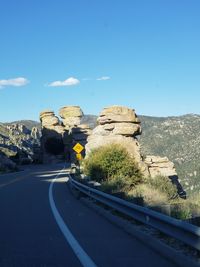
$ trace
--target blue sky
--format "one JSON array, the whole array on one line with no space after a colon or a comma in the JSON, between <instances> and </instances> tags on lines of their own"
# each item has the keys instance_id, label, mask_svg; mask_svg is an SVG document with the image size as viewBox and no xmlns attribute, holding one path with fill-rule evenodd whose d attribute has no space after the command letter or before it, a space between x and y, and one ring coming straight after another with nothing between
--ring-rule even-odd
<instances>
[{"instance_id":1,"label":"blue sky","mask_svg":"<svg viewBox=\"0 0 200 267\"><path fill-rule=\"evenodd\" d=\"M60 107L68 105L80 105L85 114L99 114L103 107L113 105L123 105L135 108L137 114L156 116L182 115L188 113L195 113L200 114L200 24L200 0L194 0L55 0L0 0L0 122L22 119L31 119L38 120L39 112L45 109L53 109L57 114Z\"/></svg>"}]
</instances>

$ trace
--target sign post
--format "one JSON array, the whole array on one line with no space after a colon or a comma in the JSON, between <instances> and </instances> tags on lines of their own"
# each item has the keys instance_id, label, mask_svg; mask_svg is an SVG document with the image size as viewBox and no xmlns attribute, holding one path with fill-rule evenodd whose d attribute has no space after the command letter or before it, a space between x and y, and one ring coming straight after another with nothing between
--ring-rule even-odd
<instances>
[{"instance_id":1,"label":"sign post","mask_svg":"<svg viewBox=\"0 0 200 267\"><path fill-rule=\"evenodd\" d=\"M79 161L83 159L82 154L81 153L77 153L76 155L76 159Z\"/></svg>"},{"instance_id":2,"label":"sign post","mask_svg":"<svg viewBox=\"0 0 200 267\"><path fill-rule=\"evenodd\" d=\"M76 143L76 145L74 145L73 149L76 153L77 164L79 169L79 173L80 171L80 162L83 158L82 154L81 153L84 149L84 145L83 147L80 143Z\"/></svg>"}]
</instances>

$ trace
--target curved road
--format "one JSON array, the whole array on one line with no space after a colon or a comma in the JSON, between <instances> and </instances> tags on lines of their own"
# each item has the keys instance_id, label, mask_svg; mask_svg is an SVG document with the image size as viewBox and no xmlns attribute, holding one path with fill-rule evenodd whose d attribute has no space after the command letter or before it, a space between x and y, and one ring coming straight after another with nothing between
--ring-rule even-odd
<instances>
[{"instance_id":1,"label":"curved road","mask_svg":"<svg viewBox=\"0 0 200 267\"><path fill-rule=\"evenodd\" d=\"M118 267L135 266L144 267L155 267L159 266L166 267L170 267L175 266L143 244L109 222L104 218L94 212L73 197L70 192L66 183L67 169L61 173L62 165L43 165L39 166L29 167L24 171L0 176L0 267L76 267L83 266L64 236L59 227L53 214L49 199L50 185L52 188L53 201L66 226L77 241L80 247L84 250L88 257L94 264L93 266L100 266L105 267L109 266ZM53 179L57 177L56 181L52 184Z\"/></svg>"}]
</instances>

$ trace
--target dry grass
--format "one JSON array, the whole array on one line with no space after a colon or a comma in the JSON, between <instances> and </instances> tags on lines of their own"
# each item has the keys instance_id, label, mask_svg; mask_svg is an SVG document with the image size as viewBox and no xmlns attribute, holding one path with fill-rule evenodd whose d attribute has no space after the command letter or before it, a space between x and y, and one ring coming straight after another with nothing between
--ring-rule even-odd
<instances>
[{"instance_id":1,"label":"dry grass","mask_svg":"<svg viewBox=\"0 0 200 267\"><path fill-rule=\"evenodd\" d=\"M175 207L173 208L178 211L180 213L186 213L188 214L187 218L196 217L200 216L200 193L198 192L196 193L185 200L181 199L176 199L178 200L171 201L171 205Z\"/></svg>"},{"instance_id":2,"label":"dry grass","mask_svg":"<svg viewBox=\"0 0 200 267\"><path fill-rule=\"evenodd\" d=\"M144 184L142 184L137 186L126 194L128 198L135 197L142 197L146 206L154 206L163 205L167 203L168 199L166 194L162 193L158 190L149 186L150 185Z\"/></svg>"}]
</instances>

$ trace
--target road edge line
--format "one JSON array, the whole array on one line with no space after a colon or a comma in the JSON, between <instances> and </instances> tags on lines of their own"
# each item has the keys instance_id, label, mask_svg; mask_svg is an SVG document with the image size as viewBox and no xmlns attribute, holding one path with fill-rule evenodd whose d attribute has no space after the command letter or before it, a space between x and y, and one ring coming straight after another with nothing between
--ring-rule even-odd
<instances>
[{"instance_id":1,"label":"road edge line","mask_svg":"<svg viewBox=\"0 0 200 267\"><path fill-rule=\"evenodd\" d=\"M59 177L65 168L65 166L60 172L52 181L49 187L49 201L52 212L57 223L59 227L65 238L69 244L75 254L81 263L84 267L97 267L97 266L83 249L70 231L69 229L62 218L57 209L53 198L53 186L58 177Z\"/></svg>"}]
</instances>

